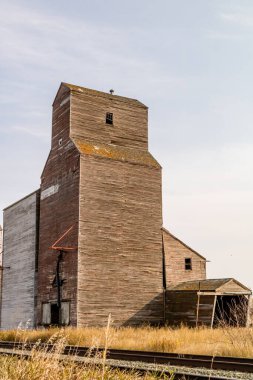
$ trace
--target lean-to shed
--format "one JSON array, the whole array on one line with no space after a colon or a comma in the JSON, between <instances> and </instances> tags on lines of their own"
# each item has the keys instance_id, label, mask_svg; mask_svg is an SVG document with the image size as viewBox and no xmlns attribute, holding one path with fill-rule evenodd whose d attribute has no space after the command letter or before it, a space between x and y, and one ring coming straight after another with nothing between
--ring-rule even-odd
<instances>
[{"instance_id":1,"label":"lean-to shed","mask_svg":"<svg viewBox=\"0 0 253 380\"><path fill-rule=\"evenodd\" d=\"M213 327L222 324L226 324L240 326L244 326L248 324L249 304L251 290L232 278L222 279L198 280L184 282L166 289L166 322L170 325L178 325L182 323L193 327L203 325Z\"/></svg>"}]
</instances>

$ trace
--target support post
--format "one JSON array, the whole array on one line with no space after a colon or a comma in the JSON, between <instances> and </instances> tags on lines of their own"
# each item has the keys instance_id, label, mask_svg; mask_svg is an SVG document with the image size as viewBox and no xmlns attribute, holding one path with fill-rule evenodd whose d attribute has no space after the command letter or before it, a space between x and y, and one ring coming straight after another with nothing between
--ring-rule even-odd
<instances>
[{"instance_id":1,"label":"support post","mask_svg":"<svg viewBox=\"0 0 253 380\"><path fill-rule=\"evenodd\" d=\"M199 289L197 293L197 303L196 318L196 327L198 327L199 312L200 296L200 280L199 282Z\"/></svg>"},{"instance_id":2,"label":"support post","mask_svg":"<svg viewBox=\"0 0 253 380\"><path fill-rule=\"evenodd\" d=\"M213 328L213 324L214 320L215 312L216 307L217 295L214 296L214 301L212 313L211 326L211 328Z\"/></svg>"},{"instance_id":3,"label":"support post","mask_svg":"<svg viewBox=\"0 0 253 380\"><path fill-rule=\"evenodd\" d=\"M247 308L246 323L246 327L249 327L251 323L250 317L251 301L252 296L250 294L248 297Z\"/></svg>"}]
</instances>

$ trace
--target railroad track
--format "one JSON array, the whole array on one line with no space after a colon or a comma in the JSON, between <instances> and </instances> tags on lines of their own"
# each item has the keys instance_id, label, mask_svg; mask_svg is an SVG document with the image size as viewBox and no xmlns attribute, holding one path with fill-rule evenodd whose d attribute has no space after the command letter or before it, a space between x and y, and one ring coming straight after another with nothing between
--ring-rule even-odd
<instances>
[{"instance_id":1,"label":"railroad track","mask_svg":"<svg viewBox=\"0 0 253 380\"><path fill-rule=\"evenodd\" d=\"M107 352L107 359L109 359L126 362L139 362L156 364L160 364L180 367L201 368L225 371L242 372L253 373L253 359L233 357L215 357L203 355L180 354L172 353L150 352L144 351L124 350L110 349ZM0 349L11 350L16 350L15 354L18 354L18 350L22 349L28 351L35 347L39 347L51 352L54 348L54 344L42 344L38 345L34 343L11 342L5 341L0 341ZM103 351L102 347L91 352L90 348L80 346L65 346L62 354L78 357L94 356ZM178 372L174 375L177 380L184 374L186 379L190 380L195 379L201 380L208 379L228 379L225 377L215 377L215 375L205 375L187 374ZM121 368L120 364L115 367ZM122 368L127 369L124 365Z\"/></svg>"}]
</instances>

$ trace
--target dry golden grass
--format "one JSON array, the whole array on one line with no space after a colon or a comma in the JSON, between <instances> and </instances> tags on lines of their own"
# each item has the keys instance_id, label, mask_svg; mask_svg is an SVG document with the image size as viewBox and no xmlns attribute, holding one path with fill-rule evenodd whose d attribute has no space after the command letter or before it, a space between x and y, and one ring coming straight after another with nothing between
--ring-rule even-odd
<instances>
[{"instance_id":1,"label":"dry golden grass","mask_svg":"<svg viewBox=\"0 0 253 380\"><path fill-rule=\"evenodd\" d=\"M25 358L25 344L23 347L22 353L23 357L9 356L0 356L0 380L116 380L138 380L140 379L149 380L161 379L172 380L174 375L168 376L164 375L160 377L151 374L143 375L135 371L127 372L109 368L103 360L103 354L98 354L93 357L88 358L90 361L85 363L81 362L77 363L72 360L73 356L66 357L63 361L61 354L66 344L66 340L58 333L49 340L49 343L56 342L53 351L48 352L47 348L42 349L39 345L40 341L33 349L29 358ZM97 364L99 360L100 365Z\"/></svg>"},{"instance_id":2,"label":"dry golden grass","mask_svg":"<svg viewBox=\"0 0 253 380\"><path fill-rule=\"evenodd\" d=\"M22 330L0 331L0 340L37 342L39 340L43 342L47 342L52 337L60 333L66 340L67 344L74 345L81 345L89 347L104 347L106 338L107 342L109 348L170 352L227 356L253 357L253 328L233 328L227 327L214 329L204 328L192 329L185 327L174 329L168 327L160 328L147 327L131 328L110 328L109 338L105 336L105 329L99 328L69 328L71 327L60 330L55 328L44 330L20 331Z\"/></svg>"},{"instance_id":3,"label":"dry golden grass","mask_svg":"<svg viewBox=\"0 0 253 380\"><path fill-rule=\"evenodd\" d=\"M0 357L0 380L102 380L100 379L109 380L156 380L160 378L152 374L144 376L140 375L136 372L128 373L117 370L113 370L107 367L103 375L102 369L97 367L85 366L79 366L72 364L63 364L54 360L48 361L41 360L41 358L31 360L19 359L12 357ZM170 378L166 376L162 376L161 379L165 380L169 380Z\"/></svg>"}]
</instances>

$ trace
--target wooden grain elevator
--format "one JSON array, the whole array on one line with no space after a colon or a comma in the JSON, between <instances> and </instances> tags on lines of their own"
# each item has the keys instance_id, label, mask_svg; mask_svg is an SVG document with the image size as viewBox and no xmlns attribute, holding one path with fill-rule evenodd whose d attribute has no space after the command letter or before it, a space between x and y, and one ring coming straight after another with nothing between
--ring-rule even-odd
<instances>
[{"instance_id":1,"label":"wooden grain elevator","mask_svg":"<svg viewBox=\"0 0 253 380\"><path fill-rule=\"evenodd\" d=\"M63 83L57 93L53 104L51 149L42 174L40 188L4 209L3 222L3 262L0 266L0 329L30 328L54 326L105 326L110 313L114 326L123 326L147 324L159 324L199 326L204 325L212 327L218 326L221 318L234 325L237 321L231 311L231 306L244 306L240 325L248 325L251 290L234 279L206 279L206 259L162 226L162 193L161 167L148 150L148 108L137 100Z\"/></svg>"},{"instance_id":2,"label":"wooden grain elevator","mask_svg":"<svg viewBox=\"0 0 253 380\"><path fill-rule=\"evenodd\" d=\"M104 325L110 312L115 325L135 325L145 322L153 324L160 323L163 319L163 273L161 173L161 167L148 151L148 108L136 100L62 83L53 104L52 133L51 150L41 177L40 229L38 262L37 325L54 323L69 324L76 326L93 325Z\"/></svg>"}]
</instances>

